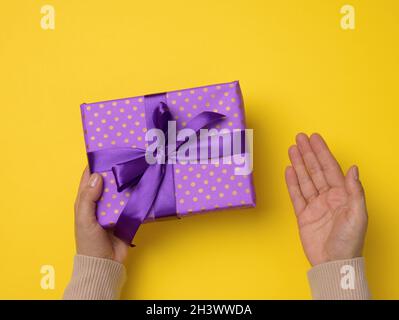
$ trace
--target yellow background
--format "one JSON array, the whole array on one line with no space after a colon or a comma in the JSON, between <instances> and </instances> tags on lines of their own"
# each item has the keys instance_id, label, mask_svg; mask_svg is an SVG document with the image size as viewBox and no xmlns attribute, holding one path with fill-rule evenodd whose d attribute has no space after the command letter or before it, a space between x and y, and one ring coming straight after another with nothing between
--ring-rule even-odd
<instances>
[{"instance_id":1,"label":"yellow background","mask_svg":"<svg viewBox=\"0 0 399 320\"><path fill-rule=\"evenodd\" d=\"M288 161L287 150L297 132L319 132L324 135L345 170L353 163L358 164L366 191L370 218L365 253L369 283L375 298L399 298L398 115L399 0L377 0L303 0L190 1L186 0L150 1L9 0L2 2L0 17L0 164L1 170L0 195L0 298L59 299L70 277L74 252L73 204L79 179L86 161L79 106L83 102L105 100L240 79L246 105L248 126L255 129L255 181L258 203L257 209L228 211L178 220L148 224L140 229L128 260L128 281L121 297L134 299L169 298L233 298L278 299L310 298L306 275L309 265L302 251L292 208L286 191L283 173ZM347 3L354 5L356 12L356 31L343 31L340 26L340 7ZM56 289L47 291L40 288L40 267L46 264L54 265L56 272ZM54 5L56 13L56 30L42 30L40 8L45 4Z\"/></svg>"}]
</instances>

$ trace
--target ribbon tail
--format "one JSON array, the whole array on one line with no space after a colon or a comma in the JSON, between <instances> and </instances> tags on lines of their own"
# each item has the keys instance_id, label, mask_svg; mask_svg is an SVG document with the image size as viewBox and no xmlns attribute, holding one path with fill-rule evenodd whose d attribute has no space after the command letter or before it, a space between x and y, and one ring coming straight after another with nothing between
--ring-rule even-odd
<instances>
[{"instance_id":1,"label":"ribbon tail","mask_svg":"<svg viewBox=\"0 0 399 320\"><path fill-rule=\"evenodd\" d=\"M154 202L154 212L155 218L161 218L171 216L177 214L176 209L176 202L174 180L174 174L173 165L166 165L164 170L165 170L164 176L161 183L159 188L158 195Z\"/></svg>"},{"instance_id":2,"label":"ribbon tail","mask_svg":"<svg viewBox=\"0 0 399 320\"><path fill-rule=\"evenodd\" d=\"M153 165L148 167L141 179L133 191L115 226L114 235L130 245L138 229L150 211L158 192L159 187L162 181L164 173L163 165Z\"/></svg>"}]
</instances>

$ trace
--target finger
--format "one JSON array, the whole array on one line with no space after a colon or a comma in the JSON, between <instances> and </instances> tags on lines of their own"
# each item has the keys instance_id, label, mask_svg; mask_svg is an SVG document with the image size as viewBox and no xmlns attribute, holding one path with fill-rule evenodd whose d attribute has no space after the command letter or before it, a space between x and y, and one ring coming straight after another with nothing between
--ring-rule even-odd
<instances>
[{"instance_id":1,"label":"finger","mask_svg":"<svg viewBox=\"0 0 399 320\"><path fill-rule=\"evenodd\" d=\"M357 166L352 166L348 171L345 177L345 185L346 189L349 194L352 201L352 205L359 209L364 209L365 207L365 201L364 190L361 183L359 179L359 171Z\"/></svg>"},{"instance_id":2,"label":"finger","mask_svg":"<svg viewBox=\"0 0 399 320\"><path fill-rule=\"evenodd\" d=\"M312 180L314 185L320 194L328 190L329 188L328 184L325 178L320 164L317 159L317 158L312 149L307 135L303 133L299 133L296 138L297 145L304 161L307 170Z\"/></svg>"},{"instance_id":3,"label":"finger","mask_svg":"<svg viewBox=\"0 0 399 320\"><path fill-rule=\"evenodd\" d=\"M294 145L289 148L289 154L290 160L295 171L298 179L301 192L304 197L308 202L314 198L318 196L317 190L314 185L306 169L304 162L300 153L297 146Z\"/></svg>"},{"instance_id":4,"label":"finger","mask_svg":"<svg viewBox=\"0 0 399 320\"><path fill-rule=\"evenodd\" d=\"M322 168L326 180L330 187L340 187L344 186L344 176L340 166L332 154L327 145L323 139L319 134L312 134L310 138L310 143L311 147L315 154Z\"/></svg>"},{"instance_id":5,"label":"finger","mask_svg":"<svg viewBox=\"0 0 399 320\"><path fill-rule=\"evenodd\" d=\"M294 209L295 213L298 215L306 206L306 201L301 192L298 179L294 169L292 169L294 168L290 166L286 168L285 174L285 178L288 190Z\"/></svg>"},{"instance_id":6,"label":"finger","mask_svg":"<svg viewBox=\"0 0 399 320\"><path fill-rule=\"evenodd\" d=\"M91 176L86 170L82 178L82 179L75 212L76 216L76 221L81 225L87 225L96 221L95 213L96 207L96 202L100 197L102 193L102 189L103 185L102 176L97 173L93 173Z\"/></svg>"}]
</instances>

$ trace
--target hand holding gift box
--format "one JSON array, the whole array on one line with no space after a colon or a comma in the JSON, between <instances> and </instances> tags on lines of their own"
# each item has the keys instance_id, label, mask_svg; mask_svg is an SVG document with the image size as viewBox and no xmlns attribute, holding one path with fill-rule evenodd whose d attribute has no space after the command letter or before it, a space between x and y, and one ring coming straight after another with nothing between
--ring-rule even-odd
<instances>
[{"instance_id":1,"label":"hand holding gift box","mask_svg":"<svg viewBox=\"0 0 399 320\"><path fill-rule=\"evenodd\" d=\"M87 104L81 106L86 145L91 172L101 172L104 178L104 193L97 206L97 215L99 223L104 227L115 227L115 235L128 243L131 242L138 228L143 222L170 216L183 216L193 213L229 207L248 207L256 205L251 173L238 174L234 159L238 156L247 156L246 147L244 114L242 96L238 82L229 83L131 98ZM223 144L212 138L201 139L204 130L213 128L222 138ZM145 138L157 138L149 147ZM200 143L196 139L199 133ZM179 132L172 132L175 127Z\"/></svg>"}]
</instances>

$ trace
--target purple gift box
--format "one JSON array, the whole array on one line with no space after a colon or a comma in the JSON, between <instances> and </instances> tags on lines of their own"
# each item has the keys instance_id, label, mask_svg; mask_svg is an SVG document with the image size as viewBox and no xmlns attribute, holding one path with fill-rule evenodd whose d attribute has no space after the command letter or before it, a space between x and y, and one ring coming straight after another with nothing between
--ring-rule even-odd
<instances>
[{"instance_id":1,"label":"purple gift box","mask_svg":"<svg viewBox=\"0 0 399 320\"><path fill-rule=\"evenodd\" d=\"M139 206L150 191L141 191L142 195L134 200L130 199L139 191L139 184L153 184L153 178L140 182L147 174L138 176L134 185L122 188L118 170L124 172L125 168L119 169L112 165L108 167L100 165L106 155L119 150L145 150L148 146L145 137L152 123L154 109L151 105L152 95L81 104L81 110L85 142L91 171L100 172L104 179L103 194L97 205L97 219L104 228L114 227L120 224L126 224L130 229L135 217L127 219L123 215L130 200L130 207ZM223 162L221 157L220 163L193 163L185 161L178 161L174 164L167 164L169 179L160 179L162 187L155 189L157 193L151 205L146 208L146 214L136 223L136 230L142 221L146 222L169 216L181 217L197 213L228 208L247 207L255 207L255 195L252 174L238 176L235 172L236 164ZM243 99L238 81L234 82L173 91L162 94L160 98L168 109L179 131L190 125L190 121L205 112L224 115L223 119L210 123L207 128L238 130L246 130ZM170 205L161 210L163 214L157 214L157 202L162 203L163 193L168 193ZM136 231L135 229L120 237L130 242ZM98 164L93 164L92 154L100 155L96 160Z\"/></svg>"}]
</instances>

